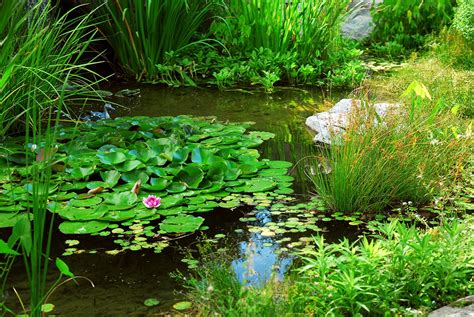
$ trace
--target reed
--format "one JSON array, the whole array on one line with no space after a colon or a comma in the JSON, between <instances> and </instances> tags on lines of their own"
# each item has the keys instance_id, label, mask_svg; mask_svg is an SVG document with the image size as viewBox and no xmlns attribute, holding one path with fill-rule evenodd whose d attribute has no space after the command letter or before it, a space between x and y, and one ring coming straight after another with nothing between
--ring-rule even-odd
<instances>
[{"instance_id":1,"label":"reed","mask_svg":"<svg viewBox=\"0 0 474 317\"><path fill-rule=\"evenodd\" d=\"M104 16L106 21L100 25L101 32L105 35L114 52L120 66L127 75L134 77L138 80L156 80L158 75L156 64L162 64L166 58L166 53L179 51L191 45L202 45L206 40L199 40L196 36L198 30L202 27L215 3L215 0L149 0L145 1L125 0L106 0L100 2L104 4L99 10Z\"/></svg>"}]
</instances>

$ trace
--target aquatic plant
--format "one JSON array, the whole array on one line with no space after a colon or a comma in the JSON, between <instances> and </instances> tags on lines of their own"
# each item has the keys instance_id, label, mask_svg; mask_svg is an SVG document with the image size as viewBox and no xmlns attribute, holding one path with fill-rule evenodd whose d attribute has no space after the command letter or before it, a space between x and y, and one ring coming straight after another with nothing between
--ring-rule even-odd
<instances>
[{"instance_id":1,"label":"aquatic plant","mask_svg":"<svg viewBox=\"0 0 474 317\"><path fill-rule=\"evenodd\" d=\"M28 125L34 129L33 122L26 120L26 114L35 103L40 106L38 121L48 118L58 108L61 101L62 111L67 112L67 106L76 103L82 104L89 99L99 99L93 91L94 83L101 78L91 67L97 64L96 54L86 61L81 61L90 44L94 41L95 30L91 15L73 17L79 9L74 10L74 14L70 13L58 16L56 11L50 5L43 7L37 5L25 10L29 1L23 0L18 1L2 1L0 8L0 37L2 37L0 55L0 103L2 107L0 111L0 136L10 133L23 132Z\"/></svg>"},{"instance_id":2,"label":"aquatic plant","mask_svg":"<svg viewBox=\"0 0 474 317\"><path fill-rule=\"evenodd\" d=\"M289 273L285 281L280 282L272 280L261 288L241 284L232 269L228 258L229 250L223 249L212 252L201 250L201 262L192 269L192 278L187 277L182 281L188 289L188 297L195 305L198 312L203 315L270 316L305 315L318 316L333 315L340 316L404 314L415 311L426 312L472 293L473 255L471 251L474 236L469 228L473 223L473 218L468 215L467 219L447 221L434 228L419 229L394 220L384 223L374 222L369 225L372 235L362 237L353 243L346 240L329 244L322 235L313 237L314 243L313 248L307 248L296 254L302 263Z\"/></svg>"},{"instance_id":3,"label":"aquatic plant","mask_svg":"<svg viewBox=\"0 0 474 317\"><path fill-rule=\"evenodd\" d=\"M204 218L192 214L210 211L217 207L234 208L241 204L242 195L272 191L276 194L290 194L293 177L285 175L292 163L281 161L259 160L259 153L255 148L274 135L270 133L253 131L245 133L251 123L221 123L209 118L178 117L123 117L59 129L57 139L57 150L52 156L54 162L48 209L65 220L58 227L64 234L81 234L118 235L116 242L125 249L138 250L142 248L152 248L157 252L168 245L163 236L194 232L203 226ZM27 206L25 202L31 194L31 186L24 180L29 170L18 157L28 156L33 158L39 154L43 146L38 146L35 151L25 153L23 140L12 140L1 154L2 178L1 185L5 191L0 196L0 227L9 227L22 217ZM143 241L142 237L131 243L123 237L143 235L154 242ZM150 199L150 195L160 197L159 208L151 208L138 202L154 202L153 206L158 206L158 199ZM129 231L118 226L130 227ZM153 221L156 226L147 226ZM231 199L223 199L232 194Z\"/></svg>"},{"instance_id":4,"label":"aquatic plant","mask_svg":"<svg viewBox=\"0 0 474 317\"><path fill-rule=\"evenodd\" d=\"M143 204L148 208L155 208L159 207L161 202L161 198L157 197L153 195L149 195L148 197L144 198L143 199Z\"/></svg>"},{"instance_id":5,"label":"aquatic plant","mask_svg":"<svg viewBox=\"0 0 474 317\"><path fill-rule=\"evenodd\" d=\"M212 0L201 1L197 0L160 0L143 2L131 0L101 0L99 10L106 21L99 26L113 50L122 69L128 76L132 76L139 80L155 81L157 74L156 65L164 62L167 53L176 52L190 45L200 47L205 42L197 37L197 32L206 20L216 1Z\"/></svg>"}]
</instances>

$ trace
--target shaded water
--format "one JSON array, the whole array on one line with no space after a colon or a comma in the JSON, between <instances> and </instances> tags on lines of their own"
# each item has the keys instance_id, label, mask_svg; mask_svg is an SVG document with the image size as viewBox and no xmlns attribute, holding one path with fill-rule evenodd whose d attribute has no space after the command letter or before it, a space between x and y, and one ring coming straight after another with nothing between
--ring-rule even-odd
<instances>
[{"instance_id":1,"label":"shaded water","mask_svg":"<svg viewBox=\"0 0 474 317\"><path fill-rule=\"evenodd\" d=\"M199 116L214 116L220 121L244 122L249 121L256 122L252 129L272 132L276 134L275 138L264 143L259 149L264 158L292 161L295 165L291 173L295 178L295 194L303 198L310 194L311 186L304 175L307 169L305 158L316 154L316 149L304 124L305 118L317 111L326 96L320 91L282 90L272 95L258 93L228 92L200 89L161 89L154 86L142 85L128 88L141 88L140 97L114 97L113 101L124 106L113 113L112 117L122 115L145 116L171 116L184 114ZM84 281L80 281L78 286L71 283L57 290L50 301L56 305L55 314L66 316L151 316L170 310L173 303L185 297L174 292L181 284L170 278L169 273L177 270L186 271L186 265L180 261L184 257L176 246L193 246L199 233L176 241L175 246L168 247L160 254L145 252L130 252L112 256L100 253L95 236L81 239L81 244L98 250L98 254L80 254L65 258L74 274L89 277L95 284L94 288ZM253 210L250 206L231 211L220 208L206 215L205 225L211 228L206 234L212 236L220 232L228 236L226 246L233 258L232 267L240 279L256 285L271 276L273 267L280 278L292 263L292 256L279 256L276 251L279 247L278 243L269 243L273 239L263 237L258 233L247 232L235 233L235 229L245 228L246 224L239 221L240 217ZM332 240L357 234L344 223L333 223L327 224L327 239ZM22 273L22 269L19 265L11 274L11 281L20 293L25 292L27 279ZM57 232L52 257L61 255L65 248L64 241L69 238ZM256 225L263 225L270 221L279 221L264 211L258 211ZM151 297L159 299L162 304L154 308L149 308L143 305L144 300ZM249 262L256 274L248 275ZM333 94L332 99L339 97ZM106 244L101 247L110 248ZM14 294L10 294L11 302Z\"/></svg>"}]
</instances>

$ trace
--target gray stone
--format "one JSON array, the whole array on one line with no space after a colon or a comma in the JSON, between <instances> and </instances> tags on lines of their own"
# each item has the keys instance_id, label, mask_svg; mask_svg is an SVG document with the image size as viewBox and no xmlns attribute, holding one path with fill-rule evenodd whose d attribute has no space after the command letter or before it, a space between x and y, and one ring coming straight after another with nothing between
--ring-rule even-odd
<instances>
[{"instance_id":1,"label":"gray stone","mask_svg":"<svg viewBox=\"0 0 474 317\"><path fill-rule=\"evenodd\" d=\"M306 125L317 133L314 138L314 142L318 143L319 142L328 144L332 143L335 137L343 135L349 123L351 114L355 110L360 109L362 104L360 100L348 99L342 99L326 112L321 112L307 118ZM384 118L390 113L398 111L399 105L396 104L380 103L378 104L370 105L376 112L380 118ZM375 124L379 124L376 121Z\"/></svg>"},{"instance_id":2,"label":"gray stone","mask_svg":"<svg viewBox=\"0 0 474 317\"><path fill-rule=\"evenodd\" d=\"M465 298L459 300L447 306L445 306L430 313L427 317L474 317L474 296L472 295Z\"/></svg>"},{"instance_id":3,"label":"gray stone","mask_svg":"<svg viewBox=\"0 0 474 317\"><path fill-rule=\"evenodd\" d=\"M382 0L353 0L350 5L350 12L346 18L342 26L342 34L344 37L359 40L361 40L369 36L372 31L374 27L372 21L371 13L370 12L372 5L377 5L384 1Z\"/></svg>"}]
</instances>

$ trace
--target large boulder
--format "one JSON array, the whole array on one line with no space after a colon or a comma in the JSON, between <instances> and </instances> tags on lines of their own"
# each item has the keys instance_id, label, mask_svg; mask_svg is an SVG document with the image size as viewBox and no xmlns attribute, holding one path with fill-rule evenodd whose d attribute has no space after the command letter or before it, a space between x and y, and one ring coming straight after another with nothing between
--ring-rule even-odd
<instances>
[{"instance_id":1,"label":"large boulder","mask_svg":"<svg viewBox=\"0 0 474 317\"><path fill-rule=\"evenodd\" d=\"M361 40L369 36L373 29L374 28L370 11L372 6L380 4L384 0L353 0L350 5L350 13L346 18L342 26L342 34L344 37L359 40Z\"/></svg>"},{"instance_id":2,"label":"large boulder","mask_svg":"<svg viewBox=\"0 0 474 317\"><path fill-rule=\"evenodd\" d=\"M452 304L445 306L430 313L428 317L474 317L474 295L472 295L459 300L458 300Z\"/></svg>"},{"instance_id":3,"label":"large boulder","mask_svg":"<svg viewBox=\"0 0 474 317\"><path fill-rule=\"evenodd\" d=\"M307 126L316 132L313 142L330 144L333 142L334 138L343 134L350 123L350 117L353 111L360 109L362 105L361 100L349 99L342 99L326 112L321 112L307 118L306 123ZM399 104L379 103L371 105L379 117L382 118L386 117L390 113L397 112L399 108Z\"/></svg>"}]
</instances>

